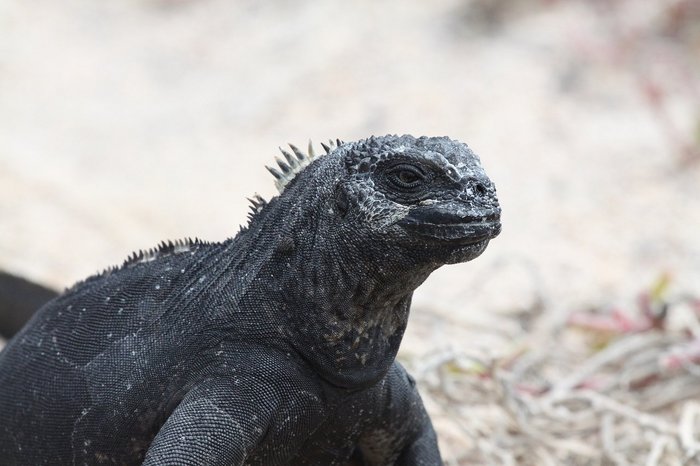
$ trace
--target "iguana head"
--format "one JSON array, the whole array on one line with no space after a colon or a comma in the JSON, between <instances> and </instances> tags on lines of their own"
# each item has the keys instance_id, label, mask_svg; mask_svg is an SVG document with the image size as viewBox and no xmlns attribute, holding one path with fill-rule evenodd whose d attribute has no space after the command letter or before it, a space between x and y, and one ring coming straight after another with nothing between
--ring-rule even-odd
<instances>
[{"instance_id":1,"label":"iguana head","mask_svg":"<svg viewBox=\"0 0 700 466\"><path fill-rule=\"evenodd\" d=\"M481 167L478 157L464 144L445 138L414 138L410 136L373 138L350 147L344 155L347 177L338 183L336 194L336 204L342 213L353 222L364 225L385 241L402 246L410 254L422 256L438 265L470 260L482 253L489 240L500 233L500 211L494 186Z\"/></svg>"},{"instance_id":2,"label":"iguana head","mask_svg":"<svg viewBox=\"0 0 700 466\"><path fill-rule=\"evenodd\" d=\"M377 248L403 249L406 253L438 265L471 260L482 253L489 241L500 233L500 210L494 185L486 175L477 156L464 144L445 137L420 137L404 136L374 137L353 143L341 143L333 150L326 146L329 155L323 161L327 168L320 171L303 169L316 158L313 152L304 155L293 146L297 158L286 152L287 164L279 162L282 171L270 170L275 174L280 191L297 178L308 178L301 185L314 186L314 180L326 180L326 197L332 183L332 199L326 199L326 210L334 212L327 226L331 231L344 226L358 241L363 237L369 238ZM334 173L334 179L327 180L329 173Z\"/></svg>"},{"instance_id":3,"label":"iguana head","mask_svg":"<svg viewBox=\"0 0 700 466\"><path fill-rule=\"evenodd\" d=\"M316 157L304 154L293 147L295 154L285 153L288 162L279 161L280 170L272 170L282 194L254 215L250 226L270 242L277 243L268 274L278 276L282 303L296 336L289 338L304 342L298 348L330 382L340 386L355 387L374 382L384 374L394 359L406 325L412 292L437 268L444 264L468 261L482 253L490 240L500 233L500 209L493 184L485 174L476 155L464 144L445 137L430 138L406 136L377 137L327 148L328 155Z\"/></svg>"}]
</instances>

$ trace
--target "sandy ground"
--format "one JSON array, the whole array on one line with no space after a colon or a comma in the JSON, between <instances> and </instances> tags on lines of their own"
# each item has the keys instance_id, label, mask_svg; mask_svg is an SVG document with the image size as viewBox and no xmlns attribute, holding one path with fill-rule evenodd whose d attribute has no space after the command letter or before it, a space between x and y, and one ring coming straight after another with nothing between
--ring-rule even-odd
<instances>
[{"instance_id":1,"label":"sandy ground","mask_svg":"<svg viewBox=\"0 0 700 466\"><path fill-rule=\"evenodd\" d=\"M480 2L456 0L391 0L354 2L129 0L114 3L85 0L3 0L0 11L0 267L60 288L119 261L133 250L152 246L163 239L193 236L216 241L233 235L245 220L247 195L274 195L273 181L263 166L272 162L277 145L340 138L348 141L374 134L449 135L474 147L497 186L503 209L503 233L476 262L443 268L434 274L416 294L413 316L402 352L405 358L451 348L498 353L508 348L512 313L527 312L540 300L555 321L570 311L593 305L627 302L665 273L671 273L673 290L700 291L700 164L680 165L678 152L638 87L640 76L661 76L666 84L665 110L679 134L692 134L699 110L672 66L678 49L661 44L650 54L618 52L614 20L581 2L554 2L547 8L532 7L532 2L511 2L490 24L478 15ZM648 27L655 12L651 1L624 20L636 27ZM697 63L686 62L691 77L697 78Z\"/></svg>"}]
</instances>

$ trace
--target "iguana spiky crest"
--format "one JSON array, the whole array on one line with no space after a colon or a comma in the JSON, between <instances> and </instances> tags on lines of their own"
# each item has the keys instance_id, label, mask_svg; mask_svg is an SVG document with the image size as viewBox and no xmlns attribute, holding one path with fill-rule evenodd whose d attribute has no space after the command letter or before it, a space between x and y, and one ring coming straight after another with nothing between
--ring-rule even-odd
<instances>
[{"instance_id":1,"label":"iguana spiky crest","mask_svg":"<svg viewBox=\"0 0 700 466\"><path fill-rule=\"evenodd\" d=\"M291 143L288 144L292 152L286 151L280 147L279 149L285 158L286 162L278 157L274 158L280 170L272 167L266 166L267 170L275 177L275 185L279 192L281 194L289 183L315 159L324 154L317 154L314 150L312 142L309 141L306 154ZM329 139L328 144L321 143L326 155L334 149L344 143L339 138L334 141Z\"/></svg>"}]
</instances>

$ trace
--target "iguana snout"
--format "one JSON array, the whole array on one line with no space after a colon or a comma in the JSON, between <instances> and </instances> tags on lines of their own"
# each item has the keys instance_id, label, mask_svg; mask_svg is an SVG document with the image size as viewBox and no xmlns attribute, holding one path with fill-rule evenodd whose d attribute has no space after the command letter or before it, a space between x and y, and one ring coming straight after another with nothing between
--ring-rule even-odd
<instances>
[{"instance_id":1,"label":"iguana snout","mask_svg":"<svg viewBox=\"0 0 700 466\"><path fill-rule=\"evenodd\" d=\"M500 215L501 211L497 199L494 184L482 173L478 178L473 176L458 177L451 190L440 198L425 200L411 207L407 215L398 222L405 230L428 240L464 245L476 244L496 237L501 231Z\"/></svg>"}]
</instances>

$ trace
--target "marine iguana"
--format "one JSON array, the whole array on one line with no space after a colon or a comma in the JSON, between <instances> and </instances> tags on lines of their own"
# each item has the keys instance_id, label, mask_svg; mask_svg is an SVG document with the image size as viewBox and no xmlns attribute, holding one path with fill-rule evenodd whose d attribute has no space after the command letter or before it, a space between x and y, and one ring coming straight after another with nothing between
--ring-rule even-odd
<instances>
[{"instance_id":1,"label":"marine iguana","mask_svg":"<svg viewBox=\"0 0 700 466\"><path fill-rule=\"evenodd\" d=\"M42 307L0 354L0 456L5 464L286 465L441 465L436 436L411 376L394 360L406 325L413 291L439 266L475 259L500 231L500 210L494 188L475 154L465 144L442 137L433 138L405 136L377 137L325 147L327 154L316 157L293 148L272 172L282 193L267 202L256 196L250 221L235 237L217 244L194 240L165 243L153 250L136 253L123 264L80 282Z\"/></svg>"}]
</instances>

